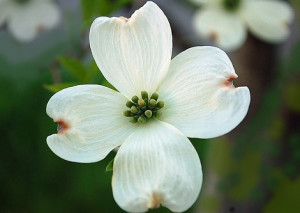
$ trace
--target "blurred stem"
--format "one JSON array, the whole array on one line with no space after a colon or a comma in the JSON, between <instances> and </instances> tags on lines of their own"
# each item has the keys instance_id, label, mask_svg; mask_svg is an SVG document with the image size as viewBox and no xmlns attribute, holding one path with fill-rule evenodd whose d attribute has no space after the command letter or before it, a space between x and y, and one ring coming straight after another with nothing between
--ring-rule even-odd
<instances>
[{"instance_id":1,"label":"blurred stem","mask_svg":"<svg viewBox=\"0 0 300 213\"><path fill-rule=\"evenodd\" d=\"M58 84L62 83L60 71L59 73L59 67L57 62L55 62L51 65L50 70L50 71L52 78L52 79L54 83L54 84Z\"/></svg>"},{"instance_id":2,"label":"blurred stem","mask_svg":"<svg viewBox=\"0 0 300 213\"><path fill-rule=\"evenodd\" d=\"M82 32L81 37L83 41L81 44L81 50L79 54L78 53L78 58L83 58L87 55L91 53L89 41L89 31L90 30L86 29Z\"/></svg>"}]
</instances>

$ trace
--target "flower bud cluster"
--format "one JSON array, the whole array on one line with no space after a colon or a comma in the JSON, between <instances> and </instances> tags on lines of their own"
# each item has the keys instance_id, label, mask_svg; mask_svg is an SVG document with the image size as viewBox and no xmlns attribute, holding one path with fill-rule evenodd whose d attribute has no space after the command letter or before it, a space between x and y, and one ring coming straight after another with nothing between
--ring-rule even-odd
<instances>
[{"instance_id":1,"label":"flower bud cluster","mask_svg":"<svg viewBox=\"0 0 300 213\"><path fill-rule=\"evenodd\" d=\"M129 117L131 123L145 123L150 119L153 117L157 117L159 114L159 110L164 107L164 101L158 101L158 99L159 95L157 93L153 93L149 98L148 94L146 91L142 91L141 94L141 99L137 96L133 96L131 100L126 102L126 106L130 109L123 112L124 116Z\"/></svg>"}]
</instances>

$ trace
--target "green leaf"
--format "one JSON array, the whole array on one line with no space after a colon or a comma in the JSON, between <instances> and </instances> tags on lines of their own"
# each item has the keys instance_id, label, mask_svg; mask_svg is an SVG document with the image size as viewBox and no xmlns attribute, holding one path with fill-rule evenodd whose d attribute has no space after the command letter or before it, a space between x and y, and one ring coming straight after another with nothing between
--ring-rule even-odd
<instances>
[{"instance_id":1,"label":"green leaf","mask_svg":"<svg viewBox=\"0 0 300 213\"><path fill-rule=\"evenodd\" d=\"M201 210L203 210L203 212L211 213L215 213L220 212L220 209L221 205L220 201L216 195L206 195L201 198L200 201Z\"/></svg>"},{"instance_id":2,"label":"green leaf","mask_svg":"<svg viewBox=\"0 0 300 213\"><path fill-rule=\"evenodd\" d=\"M300 206L299 198L300 196L300 177L299 177L293 181L288 180L288 179L281 183L279 185L275 191L274 194L271 199L264 208L263 213L272 213L293 212L299 212Z\"/></svg>"},{"instance_id":3,"label":"green leaf","mask_svg":"<svg viewBox=\"0 0 300 213\"><path fill-rule=\"evenodd\" d=\"M104 86L110 88L114 90L116 90L116 88L112 85L105 79L102 84Z\"/></svg>"},{"instance_id":4,"label":"green leaf","mask_svg":"<svg viewBox=\"0 0 300 213\"><path fill-rule=\"evenodd\" d=\"M95 0L82 0L81 3L82 12L84 17L84 19L90 19L88 18L92 17L94 4Z\"/></svg>"},{"instance_id":5,"label":"green leaf","mask_svg":"<svg viewBox=\"0 0 300 213\"><path fill-rule=\"evenodd\" d=\"M279 140L283 135L286 125L285 121L282 117L278 116L276 118L275 116L273 121L270 125L269 131L269 135L270 135L272 139L277 140Z\"/></svg>"},{"instance_id":6,"label":"green leaf","mask_svg":"<svg viewBox=\"0 0 300 213\"><path fill-rule=\"evenodd\" d=\"M296 12L294 13L299 14L300 10L300 1L298 0L291 0L290 2L293 7L293 8ZM298 24L300 20L300 17L298 16L294 17L298 19Z\"/></svg>"},{"instance_id":7,"label":"green leaf","mask_svg":"<svg viewBox=\"0 0 300 213\"><path fill-rule=\"evenodd\" d=\"M252 151L248 151L242 160L236 164L236 166L235 171L238 172L238 179L233 187L230 191L229 194L230 198L236 201L240 201L245 199L251 195L256 189L255 187L257 187L260 179L260 171L259 171L261 163L262 157L262 153L259 152L255 150L250 150Z\"/></svg>"},{"instance_id":8,"label":"green leaf","mask_svg":"<svg viewBox=\"0 0 300 213\"><path fill-rule=\"evenodd\" d=\"M108 172L113 171L113 167L114 159L112 159L108 164L106 167L106 170L104 171Z\"/></svg>"},{"instance_id":9,"label":"green leaf","mask_svg":"<svg viewBox=\"0 0 300 213\"><path fill-rule=\"evenodd\" d=\"M294 44L286 60L282 65L281 70L281 75L279 79L281 82L282 80L283 79L288 79L291 75L292 74L299 74L300 60L299 61L300 49L300 41L298 41L298 42Z\"/></svg>"},{"instance_id":10,"label":"green leaf","mask_svg":"<svg viewBox=\"0 0 300 213\"><path fill-rule=\"evenodd\" d=\"M235 166L235 164L232 158L231 153L230 141L226 140L225 136L217 139L213 139L210 144L210 147L207 156L208 156L208 160L211 164L211 166L215 173L219 175L221 177L226 177L229 173L231 169Z\"/></svg>"},{"instance_id":11,"label":"green leaf","mask_svg":"<svg viewBox=\"0 0 300 213\"><path fill-rule=\"evenodd\" d=\"M286 93L285 97L287 106L292 110L296 112L300 112L300 94L299 96L300 90L300 82L295 82L287 87L286 92Z\"/></svg>"},{"instance_id":12,"label":"green leaf","mask_svg":"<svg viewBox=\"0 0 300 213\"><path fill-rule=\"evenodd\" d=\"M82 63L78 60L73 58L67 57L59 57L58 59L60 63L60 65L74 77L78 80L83 83L86 83L86 80L87 72L85 68Z\"/></svg>"},{"instance_id":13,"label":"green leaf","mask_svg":"<svg viewBox=\"0 0 300 213\"><path fill-rule=\"evenodd\" d=\"M75 83L69 82L67 83L56 84L50 85L46 85L48 84L43 85L45 89L51 92L55 93L65 88L68 88L69 87L78 85L78 83Z\"/></svg>"},{"instance_id":14,"label":"green leaf","mask_svg":"<svg viewBox=\"0 0 300 213\"><path fill-rule=\"evenodd\" d=\"M101 83L104 79L103 75L101 80L101 74L101 73L98 67L95 62L96 61L92 61L87 68L86 82L90 83L94 83L95 81L95 79L100 79L101 81Z\"/></svg>"},{"instance_id":15,"label":"green leaf","mask_svg":"<svg viewBox=\"0 0 300 213\"><path fill-rule=\"evenodd\" d=\"M87 26L89 26L91 24L95 17L100 16L107 16L111 14L114 11L130 3L133 0L113 0L115 1L109 0L82 0L81 2L81 6L84 19Z\"/></svg>"}]
</instances>

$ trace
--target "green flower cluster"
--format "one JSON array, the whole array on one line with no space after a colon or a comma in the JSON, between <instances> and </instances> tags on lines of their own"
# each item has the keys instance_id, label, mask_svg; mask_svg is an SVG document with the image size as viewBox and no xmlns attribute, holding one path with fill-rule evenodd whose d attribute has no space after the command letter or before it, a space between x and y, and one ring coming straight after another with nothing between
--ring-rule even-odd
<instances>
[{"instance_id":1,"label":"green flower cluster","mask_svg":"<svg viewBox=\"0 0 300 213\"><path fill-rule=\"evenodd\" d=\"M158 99L159 95L157 93L153 93L149 99L149 97L147 92L142 90L141 95L142 98L140 100L138 96L133 96L131 100L133 101L127 101L126 106L130 109L125 111L124 112L124 116L129 117L130 117L130 122L133 123L146 123L148 119L159 116L159 110L164 107L164 101L158 101Z\"/></svg>"}]
</instances>

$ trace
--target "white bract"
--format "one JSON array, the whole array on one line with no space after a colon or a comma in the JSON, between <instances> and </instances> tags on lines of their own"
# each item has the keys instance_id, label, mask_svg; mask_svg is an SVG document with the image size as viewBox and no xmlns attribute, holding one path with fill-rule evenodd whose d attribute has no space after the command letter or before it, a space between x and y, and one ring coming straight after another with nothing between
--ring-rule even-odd
<instances>
[{"instance_id":1,"label":"white bract","mask_svg":"<svg viewBox=\"0 0 300 213\"><path fill-rule=\"evenodd\" d=\"M0 0L0 26L7 23L8 29L17 40L21 42L27 42L31 41L42 31L51 29L55 27L59 24L60 16L59 8L57 6L52 0Z\"/></svg>"},{"instance_id":2,"label":"white bract","mask_svg":"<svg viewBox=\"0 0 300 213\"><path fill-rule=\"evenodd\" d=\"M218 46L228 51L232 51L242 46L246 39L247 35L247 28L256 36L266 42L276 43L284 41L290 35L289 24L292 22L294 14L292 9L286 2L279 0L193 0L195 3L204 6L200 10L196 12L194 19L194 27L197 33L203 38L212 40Z\"/></svg>"},{"instance_id":3,"label":"white bract","mask_svg":"<svg viewBox=\"0 0 300 213\"><path fill-rule=\"evenodd\" d=\"M196 151L187 137L210 138L222 135L230 131L240 123L247 113L250 101L250 93L247 87L234 88L231 81L237 77L230 60L222 50L212 47L196 47L188 49L171 60L172 44L172 36L169 23L165 15L155 3L147 2L142 8L138 10L128 19L123 17L115 18L99 17L93 23L90 30L90 43L92 52L96 62L105 77L120 92L98 85L81 85L65 89L55 94L47 104L47 113L53 120L59 124L58 133L48 137L47 142L51 150L60 157L69 161L85 163L100 161L113 149L120 146L114 161L112 186L115 200L122 209L131 212L144 212L151 208L156 208L161 204L175 212L185 211L196 201L202 184L202 171L200 161Z\"/></svg>"}]
</instances>

